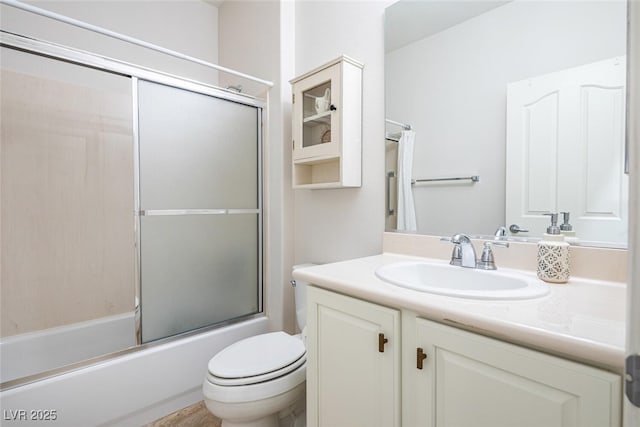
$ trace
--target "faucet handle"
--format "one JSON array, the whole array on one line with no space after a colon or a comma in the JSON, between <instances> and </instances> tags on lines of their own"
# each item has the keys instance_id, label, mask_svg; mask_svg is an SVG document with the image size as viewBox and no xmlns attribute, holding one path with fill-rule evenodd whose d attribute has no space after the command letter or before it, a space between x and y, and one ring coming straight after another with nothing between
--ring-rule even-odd
<instances>
[{"instance_id":1,"label":"faucet handle","mask_svg":"<svg viewBox=\"0 0 640 427\"><path fill-rule=\"evenodd\" d=\"M471 238L467 235L462 233L458 233L458 234L453 235L450 240L452 243L456 244L467 243L471 243Z\"/></svg>"},{"instance_id":2,"label":"faucet handle","mask_svg":"<svg viewBox=\"0 0 640 427\"><path fill-rule=\"evenodd\" d=\"M445 237L440 237L440 241L454 243L452 244L457 245L463 243L471 243L471 238L467 235L463 233L459 233L450 237L444 236Z\"/></svg>"},{"instance_id":3,"label":"faucet handle","mask_svg":"<svg viewBox=\"0 0 640 427\"><path fill-rule=\"evenodd\" d=\"M450 260L450 264L456 266L462 266L462 249L460 244L459 235L455 235L451 237L441 237L440 240L442 242L448 242L454 244L453 249Z\"/></svg>"},{"instance_id":4,"label":"faucet handle","mask_svg":"<svg viewBox=\"0 0 640 427\"><path fill-rule=\"evenodd\" d=\"M487 270L496 270L497 268L495 264L493 253L491 246L509 247L509 243L500 241L488 241L483 243L483 251L481 256L477 263L477 268Z\"/></svg>"}]
</instances>

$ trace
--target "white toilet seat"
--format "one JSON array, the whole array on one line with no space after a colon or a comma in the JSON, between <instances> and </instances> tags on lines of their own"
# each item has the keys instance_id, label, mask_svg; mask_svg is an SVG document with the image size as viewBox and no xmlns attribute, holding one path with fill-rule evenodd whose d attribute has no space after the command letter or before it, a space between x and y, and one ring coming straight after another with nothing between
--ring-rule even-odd
<instances>
[{"instance_id":1,"label":"white toilet seat","mask_svg":"<svg viewBox=\"0 0 640 427\"><path fill-rule=\"evenodd\" d=\"M283 332L273 332L252 337L242 340L224 349L213 357L208 364L208 372L204 387L207 398L221 402L236 403L265 399L288 392L306 381L306 350L302 341L299 336L292 336Z\"/></svg>"},{"instance_id":2,"label":"white toilet seat","mask_svg":"<svg viewBox=\"0 0 640 427\"><path fill-rule=\"evenodd\" d=\"M306 354L305 354L293 363L275 371L269 372L264 374L247 377L237 378L222 378L209 373L207 377L211 383L222 386L242 386L260 383L272 380L288 374L306 363Z\"/></svg>"},{"instance_id":3,"label":"white toilet seat","mask_svg":"<svg viewBox=\"0 0 640 427\"><path fill-rule=\"evenodd\" d=\"M241 340L219 352L208 362L208 378L212 383L225 386L231 386L248 385L271 380L277 378L295 370L306 362L306 350L301 339L280 331L255 336Z\"/></svg>"},{"instance_id":4,"label":"white toilet seat","mask_svg":"<svg viewBox=\"0 0 640 427\"><path fill-rule=\"evenodd\" d=\"M205 397L210 400L227 403L241 403L268 399L292 390L306 381L306 364L303 364L288 374L272 380L259 383L239 386L226 386L213 383L208 376L204 384L203 389Z\"/></svg>"}]
</instances>

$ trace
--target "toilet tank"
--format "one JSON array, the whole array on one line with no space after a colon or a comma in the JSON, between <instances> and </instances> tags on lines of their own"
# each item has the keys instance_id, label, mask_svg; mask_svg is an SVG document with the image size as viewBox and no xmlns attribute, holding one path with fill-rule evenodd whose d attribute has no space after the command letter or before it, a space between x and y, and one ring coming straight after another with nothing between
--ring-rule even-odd
<instances>
[{"instance_id":1,"label":"toilet tank","mask_svg":"<svg viewBox=\"0 0 640 427\"><path fill-rule=\"evenodd\" d=\"M308 283L304 281L300 280L292 280L292 284L294 287L294 291L295 307L297 324L300 330L302 330L306 327L306 323L307 317L306 317L307 287ZM314 266L315 264L306 263L308 264L301 264L293 266L292 270L305 267Z\"/></svg>"}]
</instances>

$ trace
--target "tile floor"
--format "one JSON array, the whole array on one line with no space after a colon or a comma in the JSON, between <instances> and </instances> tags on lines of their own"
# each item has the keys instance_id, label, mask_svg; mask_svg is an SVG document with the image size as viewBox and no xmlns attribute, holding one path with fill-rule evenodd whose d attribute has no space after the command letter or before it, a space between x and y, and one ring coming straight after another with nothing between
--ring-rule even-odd
<instances>
[{"instance_id":1,"label":"tile floor","mask_svg":"<svg viewBox=\"0 0 640 427\"><path fill-rule=\"evenodd\" d=\"M210 413L203 402L200 402L177 411L146 425L145 427L221 427L221 421Z\"/></svg>"}]
</instances>

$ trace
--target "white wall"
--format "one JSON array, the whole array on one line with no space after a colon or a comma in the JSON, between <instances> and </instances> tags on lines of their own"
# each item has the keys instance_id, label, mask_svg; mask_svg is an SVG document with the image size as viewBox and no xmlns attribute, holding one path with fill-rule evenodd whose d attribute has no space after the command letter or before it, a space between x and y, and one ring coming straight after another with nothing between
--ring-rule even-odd
<instances>
[{"instance_id":1,"label":"white wall","mask_svg":"<svg viewBox=\"0 0 640 427\"><path fill-rule=\"evenodd\" d=\"M208 61L218 63L218 8L199 0L139 1L117 1L97 0L95 1L31 1L26 3L148 42ZM204 82L217 82L217 72L199 65L191 64L112 39L42 17L31 15L2 4L0 11L0 19L3 29L20 33L26 32L31 36L104 55L189 77Z\"/></svg>"},{"instance_id":2,"label":"white wall","mask_svg":"<svg viewBox=\"0 0 640 427\"><path fill-rule=\"evenodd\" d=\"M290 171L291 153L287 141L291 139L291 90L288 80L293 75L293 13L294 3L273 1L225 1L219 8L220 65L239 70L273 82L274 86L269 93L269 124L265 131L264 163L265 167L265 222L266 226L265 245L268 263L265 269L266 286L265 291L265 305L268 312L270 329L295 332L292 288L289 284L292 262L292 221L293 213L291 201L291 175ZM235 84L232 78L228 83Z\"/></svg>"},{"instance_id":3,"label":"white wall","mask_svg":"<svg viewBox=\"0 0 640 427\"><path fill-rule=\"evenodd\" d=\"M421 232L449 234L460 232L492 234L499 225L504 225L506 83L624 54L626 2L546 2L514 1L431 36L389 53L386 61L388 116L396 120L412 124L416 132L416 141L413 174L415 178L480 175L480 182L473 185L414 185L418 227Z\"/></svg>"},{"instance_id":4,"label":"white wall","mask_svg":"<svg viewBox=\"0 0 640 427\"><path fill-rule=\"evenodd\" d=\"M353 189L315 190L296 190L294 196L295 224L295 261L324 263L379 253L382 249L382 233L384 226L384 8L392 2L382 1L342 1L338 2L304 0L296 2L296 23L295 72L300 75L343 54L364 63L363 80L362 187Z\"/></svg>"}]
</instances>

